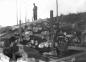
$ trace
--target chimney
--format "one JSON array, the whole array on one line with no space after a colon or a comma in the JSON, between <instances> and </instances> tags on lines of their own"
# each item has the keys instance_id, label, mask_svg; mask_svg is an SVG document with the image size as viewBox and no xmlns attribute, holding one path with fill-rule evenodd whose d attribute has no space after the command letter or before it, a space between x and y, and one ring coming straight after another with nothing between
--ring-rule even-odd
<instances>
[{"instance_id":1,"label":"chimney","mask_svg":"<svg viewBox=\"0 0 86 62\"><path fill-rule=\"evenodd\" d=\"M50 18L53 19L53 10L50 10Z\"/></svg>"}]
</instances>

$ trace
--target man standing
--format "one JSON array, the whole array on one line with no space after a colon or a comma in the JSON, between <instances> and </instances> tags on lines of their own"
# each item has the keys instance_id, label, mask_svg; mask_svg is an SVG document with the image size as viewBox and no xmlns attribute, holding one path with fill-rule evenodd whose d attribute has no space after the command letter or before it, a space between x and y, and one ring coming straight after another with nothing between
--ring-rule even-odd
<instances>
[{"instance_id":1,"label":"man standing","mask_svg":"<svg viewBox=\"0 0 86 62\"><path fill-rule=\"evenodd\" d=\"M37 20L37 7L34 2L33 6L34 4L33 13L33 19L36 20Z\"/></svg>"}]
</instances>

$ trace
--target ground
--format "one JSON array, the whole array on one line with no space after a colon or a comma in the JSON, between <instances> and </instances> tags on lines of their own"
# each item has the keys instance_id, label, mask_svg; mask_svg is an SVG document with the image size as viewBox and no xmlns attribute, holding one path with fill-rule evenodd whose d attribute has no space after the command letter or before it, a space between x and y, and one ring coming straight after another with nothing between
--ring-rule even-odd
<instances>
[{"instance_id":1,"label":"ground","mask_svg":"<svg viewBox=\"0 0 86 62\"><path fill-rule=\"evenodd\" d=\"M86 62L86 51L85 54L81 55L77 57L76 56L76 61L74 62ZM52 58L50 62L59 62L58 59L54 58L53 60ZM8 61L7 61L3 58L5 60L1 60L1 59L0 57L0 62L10 62ZM71 47L79 50L80 48ZM25 61L18 61L21 62L27 62ZM36 62L34 61L28 61L31 62ZM86 48L82 48L85 50ZM39 62L43 62L45 61L41 61ZM2 57L4 56L1 56L1 53L0 56ZM66 60L65 62L67 62ZM61 60L61 62L62 62L62 61ZM70 61L69 60L69 62L70 62Z\"/></svg>"},{"instance_id":2,"label":"ground","mask_svg":"<svg viewBox=\"0 0 86 62\"><path fill-rule=\"evenodd\" d=\"M82 56L77 57L75 62L86 62L86 54L84 55L80 55Z\"/></svg>"}]
</instances>

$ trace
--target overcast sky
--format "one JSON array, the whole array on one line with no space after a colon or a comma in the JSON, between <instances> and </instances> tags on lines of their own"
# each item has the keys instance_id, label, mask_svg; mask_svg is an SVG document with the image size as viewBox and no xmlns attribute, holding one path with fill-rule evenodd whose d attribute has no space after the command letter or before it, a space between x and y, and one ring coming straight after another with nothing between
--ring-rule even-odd
<instances>
[{"instance_id":1,"label":"overcast sky","mask_svg":"<svg viewBox=\"0 0 86 62\"><path fill-rule=\"evenodd\" d=\"M54 16L56 16L56 0L0 0L0 25L4 26L13 25L17 24L16 20L17 21L16 15L17 15L16 11L17 13L17 7L18 9L18 17L20 20L20 16L21 14L21 19L23 23L25 20L25 15L27 15L27 19L30 19L30 22L32 20L33 8L33 3L37 3L36 4L38 7L38 18L45 18L49 17L50 11L51 10L55 11L54 12ZM86 0L58 0L58 4L59 10L58 11L59 15L62 14L76 13L81 12L85 12L86 10Z\"/></svg>"}]
</instances>

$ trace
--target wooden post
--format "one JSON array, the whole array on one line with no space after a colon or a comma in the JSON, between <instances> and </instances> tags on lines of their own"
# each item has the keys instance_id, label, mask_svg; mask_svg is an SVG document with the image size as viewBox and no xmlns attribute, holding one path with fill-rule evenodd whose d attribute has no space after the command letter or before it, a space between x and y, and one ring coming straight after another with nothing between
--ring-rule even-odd
<instances>
[{"instance_id":1,"label":"wooden post","mask_svg":"<svg viewBox=\"0 0 86 62\"><path fill-rule=\"evenodd\" d=\"M17 24L18 26L18 6L17 8L18 5L17 0L16 1L16 12Z\"/></svg>"},{"instance_id":2,"label":"wooden post","mask_svg":"<svg viewBox=\"0 0 86 62\"><path fill-rule=\"evenodd\" d=\"M58 0L56 0L56 11L57 13L56 18L58 22Z\"/></svg>"},{"instance_id":3,"label":"wooden post","mask_svg":"<svg viewBox=\"0 0 86 62\"><path fill-rule=\"evenodd\" d=\"M20 41L22 41L22 34L21 30L22 32L21 27L21 20L18 22L20 23L19 26L19 31L20 37Z\"/></svg>"}]
</instances>

